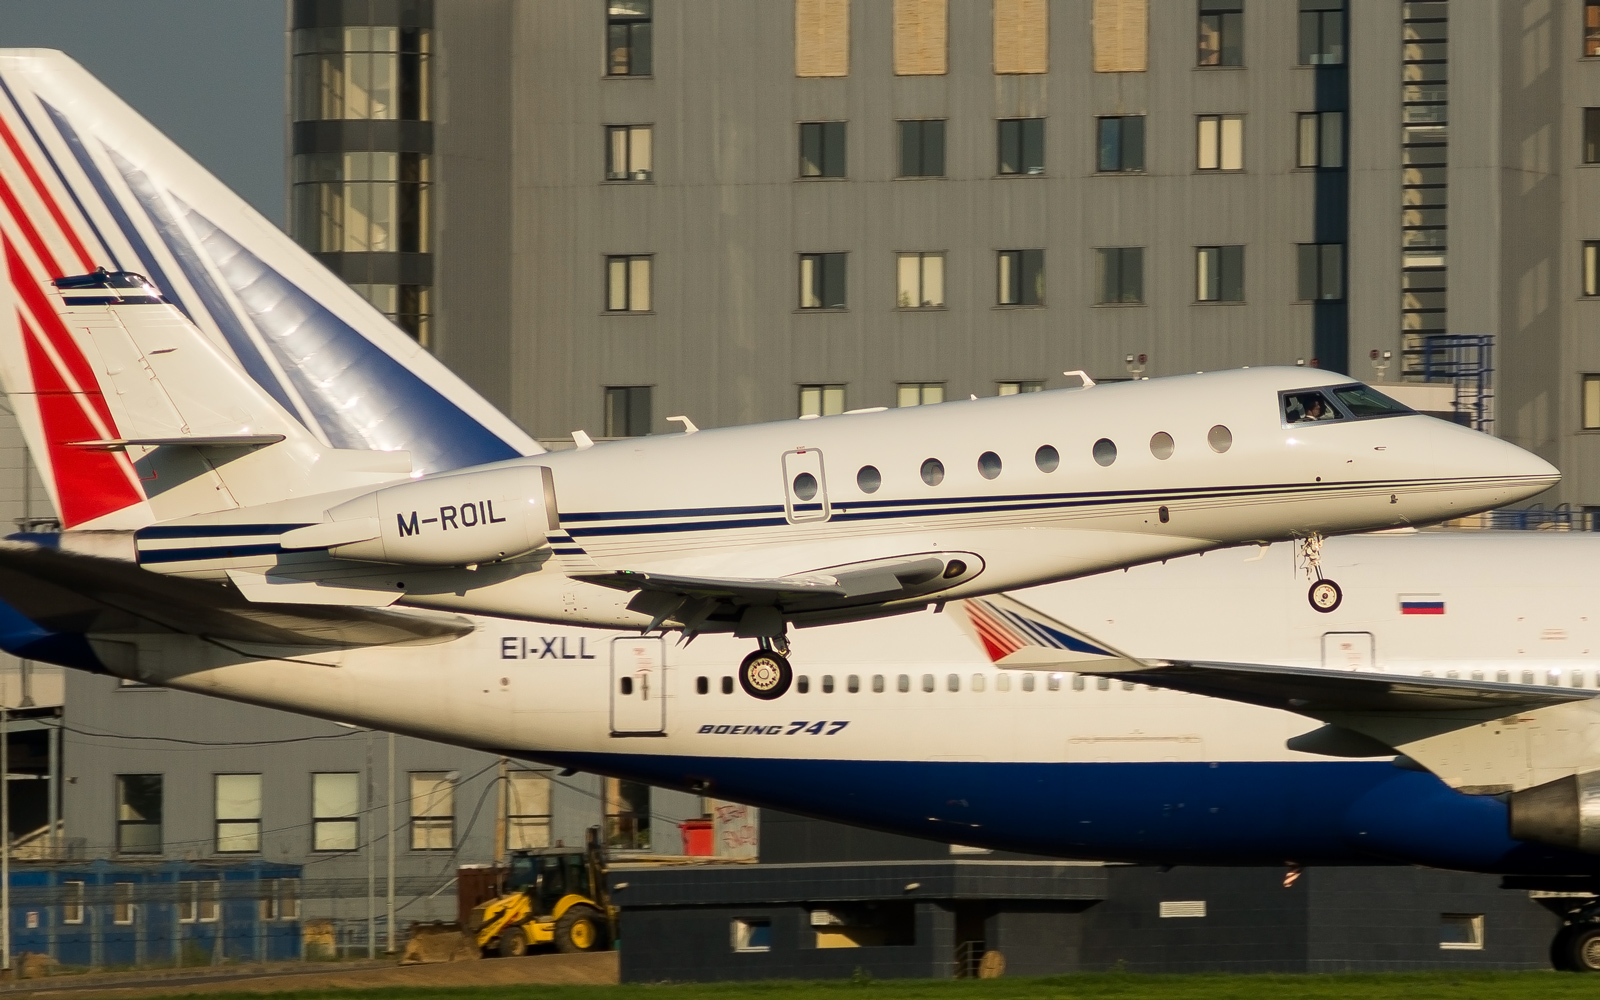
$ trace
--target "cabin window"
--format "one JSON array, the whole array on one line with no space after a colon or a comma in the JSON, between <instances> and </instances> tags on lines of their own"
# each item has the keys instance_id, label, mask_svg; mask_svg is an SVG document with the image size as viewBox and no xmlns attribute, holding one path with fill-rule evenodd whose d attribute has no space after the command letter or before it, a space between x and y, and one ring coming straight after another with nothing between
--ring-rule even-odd
<instances>
[{"instance_id":1,"label":"cabin window","mask_svg":"<svg viewBox=\"0 0 1600 1000\"><path fill-rule=\"evenodd\" d=\"M856 479L859 489L864 493L874 493L881 487L881 474L874 466L866 465L859 470Z\"/></svg>"},{"instance_id":2,"label":"cabin window","mask_svg":"<svg viewBox=\"0 0 1600 1000\"><path fill-rule=\"evenodd\" d=\"M924 674L922 678L922 690L927 693L933 693L936 689L936 684L935 675L931 674Z\"/></svg>"},{"instance_id":3,"label":"cabin window","mask_svg":"<svg viewBox=\"0 0 1600 1000\"><path fill-rule=\"evenodd\" d=\"M1574 670L1571 675L1570 682L1571 686L1575 688L1580 688L1584 687L1584 673L1580 670Z\"/></svg>"},{"instance_id":4,"label":"cabin window","mask_svg":"<svg viewBox=\"0 0 1600 1000\"><path fill-rule=\"evenodd\" d=\"M1496 681L1500 683L1510 683L1510 675L1508 670L1498 670L1496 676Z\"/></svg>"},{"instance_id":5,"label":"cabin window","mask_svg":"<svg viewBox=\"0 0 1600 1000\"><path fill-rule=\"evenodd\" d=\"M984 692L986 685L984 674L973 674L971 680L971 690L974 692Z\"/></svg>"},{"instance_id":6,"label":"cabin window","mask_svg":"<svg viewBox=\"0 0 1600 1000\"><path fill-rule=\"evenodd\" d=\"M1074 674L1072 681L1072 689L1076 691L1081 691L1085 689L1085 680L1082 674Z\"/></svg>"},{"instance_id":7,"label":"cabin window","mask_svg":"<svg viewBox=\"0 0 1600 1000\"><path fill-rule=\"evenodd\" d=\"M633 677L624 677L620 679L620 693L625 696L630 696L633 691Z\"/></svg>"},{"instance_id":8,"label":"cabin window","mask_svg":"<svg viewBox=\"0 0 1600 1000\"><path fill-rule=\"evenodd\" d=\"M921 478L930 487L937 486L942 482L945 472L942 462L934 458L929 458L921 464Z\"/></svg>"},{"instance_id":9,"label":"cabin window","mask_svg":"<svg viewBox=\"0 0 1600 1000\"><path fill-rule=\"evenodd\" d=\"M860 679L858 675L849 675L847 682L847 689L849 693L859 693L860 689Z\"/></svg>"},{"instance_id":10,"label":"cabin window","mask_svg":"<svg viewBox=\"0 0 1600 1000\"><path fill-rule=\"evenodd\" d=\"M809 692L810 686L809 677L806 675L801 675L796 678L796 691L800 694L805 694Z\"/></svg>"},{"instance_id":11,"label":"cabin window","mask_svg":"<svg viewBox=\"0 0 1600 1000\"><path fill-rule=\"evenodd\" d=\"M730 695L734 692L734 679L730 676L724 676L721 681L721 689L723 694Z\"/></svg>"},{"instance_id":12,"label":"cabin window","mask_svg":"<svg viewBox=\"0 0 1600 1000\"><path fill-rule=\"evenodd\" d=\"M1035 675L1031 673L1026 673L1022 676L1021 685L1022 690L1026 692L1031 692L1035 690Z\"/></svg>"},{"instance_id":13,"label":"cabin window","mask_svg":"<svg viewBox=\"0 0 1600 1000\"><path fill-rule=\"evenodd\" d=\"M1343 415L1335 408L1325 394L1319 391L1309 391L1283 394L1283 409L1285 424L1330 421L1341 419Z\"/></svg>"},{"instance_id":14,"label":"cabin window","mask_svg":"<svg viewBox=\"0 0 1600 1000\"><path fill-rule=\"evenodd\" d=\"M1059 453L1055 447L1048 445L1043 445L1036 452L1035 459L1036 465L1042 472L1049 473L1054 472L1059 466Z\"/></svg>"},{"instance_id":15,"label":"cabin window","mask_svg":"<svg viewBox=\"0 0 1600 1000\"><path fill-rule=\"evenodd\" d=\"M1092 449L1093 459L1101 466L1108 467L1115 462L1117 455L1116 445L1109 439L1103 438L1096 441Z\"/></svg>"},{"instance_id":16,"label":"cabin window","mask_svg":"<svg viewBox=\"0 0 1600 1000\"><path fill-rule=\"evenodd\" d=\"M1534 671L1530 670L1525 670L1522 672L1521 683L1525 685L1532 685L1536 683L1536 675Z\"/></svg>"},{"instance_id":17,"label":"cabin window","mask_svg":"<svg viewBox=\"0 0 1600 1000\"><path fill-rule=\"evenodd\" d=\"M874 693L883 693L885 690L885 679L883 675L874 675L872 679L872 689Z\"/></svg>"},{"instance_id":18,"label":"cabin window","mask_svg":"<svg viewBox=\"0 0 1600 1000\"><path fill-rule=\"evenodd\" d=\"M702 695L708 694L709 690L709 682L707 677L701 676L696 678L696 693Z\"/></svg>"},{"instance_id":19,"label":"cabin window","mask_svg":"<svg viewBox=\"0 0 1600 1000\"><path fill-rule=\"evenodd\" d=\"M959 692L961 688L960 679L959 675L953 673L948 675L947 680L947 687L950 692Z\"/></svg>"},{"instance_id":20,"label":"cabin window","mask_svg":"<svg viewBox=\"0 0 1600 1000\"><path fill-rule=\"evenodd\" d=\"M802 472L793 479L793 491L796 498L802 501L810 501L816 497L818 490L818 482L815 476L808 472Z\"/></svg>"},{"instance_id":21,"label":"cabin window","mask_svg":"<svg viewBox=\"0 0 1600 1000\"><path fill-rule=\"evenodd\" d=\"M1134 682L1128 681L1124 681L1120 683L1124 691L1134 691L1136 686Z\"/></svg>"},{"instance_id":22,"label":"cabin window","mask_svg":"<svg viewBox=\"0 0 1600 1000\"><path fill-rule=\"evenodd\" d=\"M1110 682L1108 678L1104 677L1098 677L1096 680L1096 686L1098 690L1107 691L1110 689Z\"/></svg>"},{"instance_id":23,"label":"cabin window","mask_svg":"<svg viewBox=\"0 0 1600 1000\"><path fill-rule=\"evenodd\" d=\"M1218 424L1212 427L1208 433L1207 438L1208 444L1214 452L1221 454L1228 451L1232 443L1232 433L1226 426Z\"/></svg>"},{"instance_id":24,"label":"cabin window","mask_svg":"<svg viewBox=\"0 0 1600 1000\"><path fill-rule=\"evenodd\" d=\"M1170 458L1174 452L1175 447L1173 438L1167 432L1157 432L1150 440L1150 449L1153 456L1159 460L1165 460Z\"/></svg>"},{"instance_id":25,"label":"cabin window","mask_svg":"<svg viewBox=\"0 0 1600 1000\"><path fill-rule=\"evenodd\" d=\"M910 691L910 676L903 674L898 676L897 687L899 692L905 693Z\"/></svg>"},{"instance_id":26,"label":"cabin window","mask_svg":"<svg viewBox=\"0 0 1600 1000\"><path fill-rule=\"evenodd\" d=\"M1002 673L996 676L996 690L1000 692L1009 692L1011 685L1009 675Z\"/></svg>"},{"instance_id":27,"label":"cabin window","mask_svg":"<svg viewBox=\"0 0 1600 1000\"><path fill-rule=\"evenodd\" d=\"M978 468L981 474L985 479L992 480L1000 475L1002 468L1001 460L997 454L991 451L982 454L978 460Z\"/></svg>"},{"instance_id":28,"label":"cabin window","mask_svg":"<svg viewBox=\"0 0 1600 1000\"><path fill-rule=\"evenodd\" d=\"M1051 692L1060 690L1063 674L1059 673L1051 673L1048 679L1048 688Z\"/></svg>"},{"instance_id":29,"label":"cabin window","mask_svg":"<svg viewBox=\"0 0 1600 1000\"><path fill-rule=\"evenodd\" d=\"M833 675L824 675L821 680L821 684L822 692L830 694L834 692L834 680Z\"/></svg>"}]
</instances>

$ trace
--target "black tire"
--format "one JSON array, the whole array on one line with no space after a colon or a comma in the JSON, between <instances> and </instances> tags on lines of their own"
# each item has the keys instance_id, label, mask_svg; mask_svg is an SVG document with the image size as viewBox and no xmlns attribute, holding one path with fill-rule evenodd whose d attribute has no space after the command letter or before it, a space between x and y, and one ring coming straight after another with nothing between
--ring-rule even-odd
<instances>
[{"instance_id":1,"label":"black tire","mask_svg":"<svg viewBox=\"0 0 1600 1000\"><path fill-rule=\"evenodd\" d=\"M1588 973L1600 972L1600 925L1586 924L1565 929L1567 941L1567 970Z\"/></svg>"},{"instance_id":2,"label":"black tire","mask_svg":"<svg viewBox=\"0 0 1600 1000\"><path fill-rule=\"evenodd\" d=\"M1342 590L1336 582L1324 579L1314 582L1308 590L1308 601L1313 609L1321 613L1330 613L1336 610L1342 602Z\"/></svg>"},{"instance_id":3,"label":"black tire","mask_svg":"<svg viewBox=\"0 0 1600 1000\"><path fill-rule=\"evenodd\" d=\"M793 681L793 670L786 657L772 650L756 650L743 659L738 672L739 683L747 695L762 700L774 700L786 693Z\"/></svg>"},{"instance_id":4,"label":"black tire","mask_svg":"<svg viewBox=\"0 0 1600 1000\"><path fill-rule=\"evenodd\" d=\"M1577 928L1571 925L1565 925L1556 934L1552 940L1549 952L1551 965L1554 970L1567 972L1578 971L1572 964L1571 938Z\"/></svg>"},{"instance_id":5,"label":"black tire","mask_svg":"<svg viewBox=\"0 0 1600 1000\"><path fill-rule=\"evenodd\" d=\"M557 921L554 931L554 944L560 953L581 953L605 950L607 943L607 927L603 916L596 908L583 904L578 904L567 909Z\"/></svg>"},{"instance_id":6,"label":"black tire","mask_svg":"<svg viewBox=\"0 0 1600 1000\"><path fill-rule=\"evenodd\" d=\"M529 945L527 936L521 925L508 928L501 932L497 940L495 951L499 957L523 957L529 952Z\"/></svg>"}]
</instances>

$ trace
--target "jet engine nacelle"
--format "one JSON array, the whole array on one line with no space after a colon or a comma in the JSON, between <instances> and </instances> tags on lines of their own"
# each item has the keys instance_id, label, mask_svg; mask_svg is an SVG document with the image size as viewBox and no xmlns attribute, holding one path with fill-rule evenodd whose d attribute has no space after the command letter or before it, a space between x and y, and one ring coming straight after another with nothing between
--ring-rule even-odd
<instances>
[{"instance_id":1,"label":"jet engine nacelle","mask_svg":"<svg viewBox=\"0 0 1600 1000\"><path fill-rule=\"evenodd\" d=\"M1589 771L1566 776L1543 784L1511 793L1509 797L1509 820L1511 837L1591 853L1600 853L1600 771Z\"/></svg>"},{"instance_id":2,"label":"jet engine nacelle","mask_svg":"<svg viewBox=\"0 0 1600 1000\"><path fill-rule=\"evenodd\" d=\"M439 476L384 488L334 507L328 512L334 523L365 520L376 522L377 532L370 538L329 548L331 555L358 560L439 566L457 566L491 562L528 553L547 545L546 532L559 527L551 470L538 466L518 466L453 475Z\"/></svg>"}]
</instances>

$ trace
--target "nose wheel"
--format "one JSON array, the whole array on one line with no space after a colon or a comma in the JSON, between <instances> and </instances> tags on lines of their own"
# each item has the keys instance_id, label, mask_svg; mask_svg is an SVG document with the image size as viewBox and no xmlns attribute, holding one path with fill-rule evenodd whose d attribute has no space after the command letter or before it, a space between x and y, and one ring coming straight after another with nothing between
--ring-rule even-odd
<instances>
[{"instance_id":1,"label":"nose wheel","mask_svg":"<svg viewBox=\"0 0 1600 1000\"><path fill-rule=\"evenodd\" d=\"M788 644L781 636L775 639L761 638L761 647L744 658L738 672L739 684L746 694L761 700L774 700L785 694L793 682L793 670L785 654L788 650Z\"/></svg>"},{"instance_id":2,"label":"nose wheel","mask_svg":"<svg viewBox=\"0 0 1600 1000\"><path fill-rule=\"evenodd\" d=\"M1309 604L1318 613L1331 613L1342 604L1342 590L1336 582L1323 577L1320 566L1323 537L1319 534L1315 533L1299 540L1299 553L1308 575L1314 578L1307 595Z\"/></svg>"}]
</instances>

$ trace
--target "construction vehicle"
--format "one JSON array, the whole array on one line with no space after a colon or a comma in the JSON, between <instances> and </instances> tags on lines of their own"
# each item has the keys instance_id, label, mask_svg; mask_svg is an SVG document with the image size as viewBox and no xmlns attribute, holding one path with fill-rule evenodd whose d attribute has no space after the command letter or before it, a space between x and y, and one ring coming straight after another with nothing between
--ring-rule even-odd
<instances>
[{"instance_id":1,"label":"construction vehicle","mask_svg":"<svg viewBox=\"0 0 1600 1000\"><path fill-rule=\"evenodd\" d=\"M552 944L558 952L573 953L606 950L615 938L616 912L610 901L606 878L606 861L597 829L591 829L585 850L557 848L512 851L502 894L473 908L465 932L484 956L518 957L535 948Z\"/></svg>"}]
</instances>

